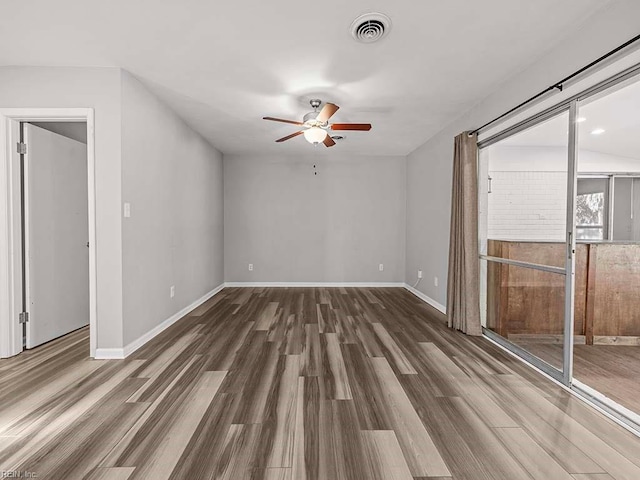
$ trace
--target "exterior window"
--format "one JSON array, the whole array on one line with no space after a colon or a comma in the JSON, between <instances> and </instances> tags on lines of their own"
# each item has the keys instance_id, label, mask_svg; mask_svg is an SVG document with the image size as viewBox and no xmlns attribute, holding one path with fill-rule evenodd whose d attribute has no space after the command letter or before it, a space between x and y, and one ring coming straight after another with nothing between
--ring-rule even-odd
<instances>
[{"instance_id":1,"label":"exterior window","mask_svg":"<svg viewBox=\"0 0 640 480\"><path fill-rule=\"evenodd\" d=\"M598 193L583 194L577 196L576 212L577 239L600 240L604 240L604 210L605 200L603 191Z\"/></svg>"},{"instance_id":2,"label":"exterior window","mask_svg":"<svg viewBox=\"0 0 640 480\"><path fill-rule=\"evenodd\" d=\"M603 240L607 239L608 197L608 190L609 178L578 178L578 190L576 198L576 238L579 240Z\"/></svg>"}]
</instances>

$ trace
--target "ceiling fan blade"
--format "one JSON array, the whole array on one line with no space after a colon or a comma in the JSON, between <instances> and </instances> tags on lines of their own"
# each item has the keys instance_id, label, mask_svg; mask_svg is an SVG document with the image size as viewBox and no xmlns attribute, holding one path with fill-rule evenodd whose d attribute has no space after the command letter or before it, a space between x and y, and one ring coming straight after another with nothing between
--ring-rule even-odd
<instances>
[{"instance_id":1,"label":"ceiling fan blade","mask_svg":"<svg viewBox=\"0 0 640 480\"><path fill-rule=\"evenodd\" d=\"M369 131L371 128L371 124L367 124L345 123L335 123L331 125L331 130L344 130L365 131Z\"/></svg>"},{"instance_id":2,"label":"ceiling fan blade","mask_svg":"<svg viewBox=\"0 0 640 480\"><path fill-rule=\"evenodd\" d=\"M339 108L337 105L330 103L326 103L316 118L317 121L323 123L328 121L329 119Z\"/></svg>"},{"instance_id":3,"label":"ceiling fan blade","mask_svg":"<svg viewBox=\"0 0 640 480\"><path fill-rule=\"evenodd\" d=\"M283 142L290 139L302 134L303 132L304 131L299 131L292 134L282 138L281 138L275 141L278 143Z\"/></svg>"},{"instance_id":4,"label":"ceiling fan blade","mask_svg":"<svg viewBox=\"0 0 640 480\"><path fill-rule=\"evenodd\" d=\"M263 117L264 120L276 121L279 122L292 124L297 125L301 125L299 126L305 125L301 122L295 121L290 120L282 119L271 117Z\"/></svg>"},{"instance_id":5,"label":"ceiling fan blade","mask_svg":"<svg viewBox=\"0 0 640 480\"><path fill-rule=\"evenodd\" d=\"M336 143L331 137L330 135L327 135L324 140L323 142L326 147L331 147L335 145Z\"/></svg>"}]
</instances>

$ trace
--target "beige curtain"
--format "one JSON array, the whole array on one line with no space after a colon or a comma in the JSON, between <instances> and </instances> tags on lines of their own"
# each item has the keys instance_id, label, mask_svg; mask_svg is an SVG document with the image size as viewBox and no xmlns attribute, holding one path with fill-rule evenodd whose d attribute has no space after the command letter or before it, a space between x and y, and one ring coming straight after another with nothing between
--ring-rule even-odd
<instances>
[{"instance_id":1,"label":"beige curtain","mask_svg":"<svg viewBox=\"0 0 640 480\"><path fill-rule=\"evenodd\" d=\"M447 293L447 314L449 326L470 335L482 335L482 330L480 321L479 300L478 220L477 136L464 132L455 138L450 234Z\"/></svg>"}]
</instances>

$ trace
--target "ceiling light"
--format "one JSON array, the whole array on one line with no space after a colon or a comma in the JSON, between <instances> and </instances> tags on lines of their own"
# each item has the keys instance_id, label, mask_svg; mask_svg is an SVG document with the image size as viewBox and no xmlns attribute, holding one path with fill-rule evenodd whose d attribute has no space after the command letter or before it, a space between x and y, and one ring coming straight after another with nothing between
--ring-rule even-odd
<instances>
[{"instance_id":1,"label":"ceiling light","mask_svg":"<svg viewBox=\"0 0 640 480\"><path fill-rule=\"evenodd\" d=\"M592 136L593 135L600 135L604 133L605 133L605 129L599 128L597 128L591 131Z\"/></svg>"},{"instance_id":2,"label":"ceiling light","mask_svg":"<svg viewBox=\"0 0 640 480\"><path fill-rule=\"evenodd\" d=\"M316 145L324 141L327 135L327 131L323 130L322 128L316 127L312 127L304 130L304 136L307 141L312 144Z\"/></svg>"},{"instance_id":3,"label":"ceiling light","mask_svg":"<svg viewBox=\"0 0 640 480\"><path fill-rule=\"evenodd\" d=\"M576 119L576 123L581 123L587 120L586 117L579 117Z\"/></svg>"}]
</instances>

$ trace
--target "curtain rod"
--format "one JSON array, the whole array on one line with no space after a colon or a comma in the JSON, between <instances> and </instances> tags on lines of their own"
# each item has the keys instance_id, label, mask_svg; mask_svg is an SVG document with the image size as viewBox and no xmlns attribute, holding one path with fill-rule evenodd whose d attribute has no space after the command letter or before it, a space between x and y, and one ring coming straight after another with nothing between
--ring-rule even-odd
<instances>
[{"instance_id":1,"label":"curtain rod","mask_svg":"<svg viewBox=\"0 0 640 480\"><path fill-rule=\"evenodd\" d=\"M636 42L640 40L640 35L638 35L598 58L594 61L576 71L570 75L560 80L544 90L521 103L499 116L486 123L480 127L469 132L469 136L476 134L485 128L495 123L520 109L526 105L536 100L542 96L554 90L563 91L563 84L569 81L614 55Z\"/></svg>"}]
</instances>

